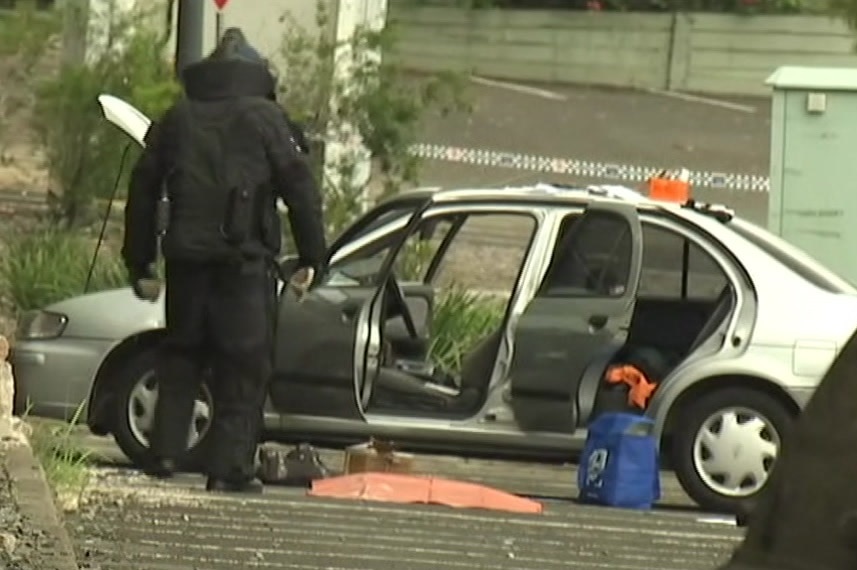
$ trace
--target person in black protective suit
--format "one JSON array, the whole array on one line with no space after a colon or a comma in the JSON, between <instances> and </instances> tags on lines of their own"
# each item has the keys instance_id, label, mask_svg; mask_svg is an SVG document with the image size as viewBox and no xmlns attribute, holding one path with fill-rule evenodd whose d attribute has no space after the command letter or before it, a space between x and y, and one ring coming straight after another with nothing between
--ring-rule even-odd
<instances>
[{"instance_id":1,"label":"person in black protective suit","mask_svg":"<svg viewBox=\"0 0 857 570\"><path fill-rule=\"evenodd\" d=\"M275 81L265 64L246 43L227 37L206 60L188 66L181 75L185 93L147 132L145 149L133 171L126 204L123 255L136 296L146 298L145 281L154 278L158 233L165 264L166 296L166 331L157 368L159 394L150 441L151 457L146 473L159 477L172 476L177 460L186 450L186 437L203 370L211 368L215 411L211 426L207 490L262 491L253 466L272 361L276 293L275 258L282 246L276 199L285 201L299 257L299 274L307 286L313 274L321 271L326 255L320 194L283 110L274 102ZM158 203L163 189L169 200L168 224L158 228Z\"/></svg>"}]
</instances>

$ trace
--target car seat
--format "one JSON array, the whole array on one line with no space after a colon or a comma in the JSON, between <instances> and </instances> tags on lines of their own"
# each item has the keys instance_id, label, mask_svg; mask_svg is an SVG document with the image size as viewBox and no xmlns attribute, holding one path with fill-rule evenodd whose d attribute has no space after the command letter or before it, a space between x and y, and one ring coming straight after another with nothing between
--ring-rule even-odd
<instances>
[{"instance_id":1,"label":"car seat","mask_svg":"<svg viewBox=\"0 0 857 570\"><path fill-rule=\"evenodd\" d=\"M415 374L391 367L381 367L375 383L378 388L376 403L384 407L408 405L465 412L473 410L480 402L485 388L490 379L505 327L500 327L493 333L482 339L463 359L461 375L461 387L457 390L436 382L430 377Z\"/></svg>"},{"instance_id":2,"label":"car seat","mask_svg":"<svg viewBox=\"0 0 857 570\"><path fill-rule=\"evenodd\" d=\"M691 354L699 348L717 329L731 313L734 307L736 299L731 285L725 285L715 303L714 308L706 321L693 341L688 348L687 355Z\"/></svg>"}]
</instances>

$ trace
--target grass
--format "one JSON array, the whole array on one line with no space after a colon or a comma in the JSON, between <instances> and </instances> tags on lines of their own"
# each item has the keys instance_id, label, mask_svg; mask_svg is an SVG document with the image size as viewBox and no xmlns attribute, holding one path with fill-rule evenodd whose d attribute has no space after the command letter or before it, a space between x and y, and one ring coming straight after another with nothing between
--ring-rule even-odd
<instances>
[{"instance_id":1,"label":"grass","mask_svg":"<svg viewBox=\"0 0 857 570\"><path fill-rule=\"evenodd\" d=\"M464 358L486 337L496 331L502 323L506 304L503 300L469 291L457 285L453 285L443 293L433 313L432 326L432 339L429 351L429 358L435 365L449 373L456 375L461 373Z\"/></svg>"},{"instance_id":2,"label":"grass","mask_svg":"<svg viewBox=\"0 0 857 570\"><path fill-rule=\"evenodd\" d=\"M58 425L45 422L30 422L33 428L33 432L30 438L34 454L42 466L49 484L53 489L59 502L65 503L77 501L84 491L89 480L92 455L79 440L75 432L82 414L83 404L81 404L67 423ZM25 420L28 415L29 409L24 415Z\"/></svg>"},{"instance_id":3,"label":"grass","mask_svg":"<svg viewBox=\"0 0 857 570\"><path fill-rule=\"evenodd\" d=\"M17 311L38 309L50 304L82 293L87 279L95 241L86 235L47 228L40 228L8 237L0 264L0 282ZM117 256L106 243L100 253L93 272L90 291L95 291L124 286L126 280L125 269Z\"/></svg>"}]
</instances>

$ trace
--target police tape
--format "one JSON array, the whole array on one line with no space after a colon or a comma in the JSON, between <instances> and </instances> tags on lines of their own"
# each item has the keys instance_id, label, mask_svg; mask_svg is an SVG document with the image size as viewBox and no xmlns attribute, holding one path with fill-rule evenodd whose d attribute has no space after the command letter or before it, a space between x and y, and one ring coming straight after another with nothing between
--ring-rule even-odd
<instances>
[{"instance_id":1,"label":"police tape","mask_svg":"<svg viewBox=\"0 0 857 570\"><path fill-rule=\"evenodd\" d=\"M481 166L509 168L556 174L605 179L626 182L643 182L662 171L665 167L643 166L580 160L568 158L550 157L526 154L434 144L421 143L410 146L410 154L419 158L454 162ZM690 170L689 182L696 187L752 192L769 192L769 177L758 175Z\"/></svg>"}]
</instances>

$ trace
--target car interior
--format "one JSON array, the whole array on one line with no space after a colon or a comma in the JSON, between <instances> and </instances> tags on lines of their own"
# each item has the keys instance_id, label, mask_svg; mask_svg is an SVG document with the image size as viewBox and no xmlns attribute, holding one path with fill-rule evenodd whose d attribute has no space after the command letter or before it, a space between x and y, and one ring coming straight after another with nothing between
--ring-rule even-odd
<instances>
[{"instance_id":1,"label":"car interior","mask_svg":"<svg viewBox=\"0 0 857 570\"><path fill-rule=\"evenodd\" d=\"M391 274L385 291L386 295L382 318L385 323L383 332L384 350L374 383L370 409L377 413L393 413L404 410L417 415L465 417L473 414L484 401L506 325L506 315L524 259L523 252L515 273L514 283L510 283L502 318L497 327L474 343L463 357L458 373L449 373L431 360L433 306L416 311L421 305L414 302L415 293L432 291L434 287L430 284L413 286L395 273ZM466 217L461 217L440 240L435 255L436 259L442 257L451 243L455 239ZM421 238L430 240L432 232L425 232ZM528 244L522 251L529 250Z\"/></svg>"},{"instance_id":2,"label":"car interior","mask_svg":"<svg viewBox=\"0 0 857 570\"><path fill-rule=\"evenodd\" d=\"M641 283L624 346L606 364L598 376L603 376L607 366L618 364L633 364L642 370L651 381L658 383L668 376L670 372L711 337L731 315L736 305L736 292L723 271L711 257L696 245L684 238L679 242L683 255L679 256L675 272L681 285L675 290L664 289L663 284L652 280L653 286L646 286L654 265L653 257L671 257L660 248L666 236L664 230L655 230L645 243ZM625 405L622 387L600 382L596 413L603 411L605 407L630 411ZM707 287L690 290L689 283L691 277L706 281Z\"/></svg>"}]
</instances>

